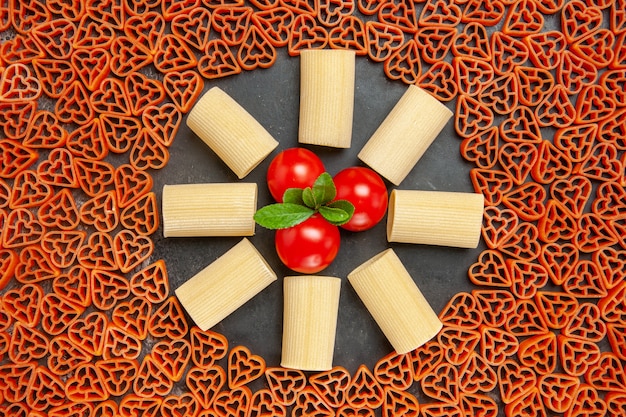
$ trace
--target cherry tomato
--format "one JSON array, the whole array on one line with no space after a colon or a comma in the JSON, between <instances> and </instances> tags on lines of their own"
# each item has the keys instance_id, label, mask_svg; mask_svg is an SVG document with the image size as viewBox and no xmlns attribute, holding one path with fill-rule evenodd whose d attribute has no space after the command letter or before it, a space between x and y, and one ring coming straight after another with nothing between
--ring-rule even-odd
<instances>
[{"instance_id":1,"label":"cherry tomato","mask_svg":"<svg viewBox=\"0 0 626 417\"><path fill-rule=\"evenodd\" d=\"M335 175L334 181L337 192L336 199L342 199L350 201L355 207L355 211L353 217L345 224L340 227L350 231L363 231L371 228L381 221L386 212L388 203L388 192L385 184L381 177L371 169L363 167L351 167L343 170Z\"/></svg>"},{"instance_id":2,"label":"cherry tomato","mask_svg":"<svg viewBox=\"0 0 626 417\"><path fill-rule=\"evenodd\" d=\"M315 181L325 170L323 163L313 152L303 148L291 148L282 151L273 159L269 166L267 174L267 183L271 194L276 201L281 203L285 191L289 188L304 188L312 186Z\"/></svg>"},{"instance_id":3,"label":"cherry tomato","mask_svg":"<svg viewBox=\"0 0 626 417\"><path fill-rule=\"evenodd\" d=\"M340 235L338 227L329 223L320 215L316 213L304 222L289 228L276 230L275 243L277 253L282 262L289 268L297 272L308 274L316 273L326 268L335 258L338 252L340 244Z\"/></svg>"}]
</instances>

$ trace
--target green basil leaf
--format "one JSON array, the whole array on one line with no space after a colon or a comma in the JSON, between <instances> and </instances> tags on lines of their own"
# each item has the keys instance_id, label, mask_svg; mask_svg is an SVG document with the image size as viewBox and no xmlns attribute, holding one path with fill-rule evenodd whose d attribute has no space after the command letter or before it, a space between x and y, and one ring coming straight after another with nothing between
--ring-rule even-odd
<instances>
[{"instance_id":1,"label":"green basil leaf","mask_svg":"<svg viewBox=\"0 0 626 417\"><path fill-rule=\"evenodd\" d=\"M350 219L350 215L345 211L339 208L334 208L326 206L321 206L319 209L319 213L329 222L334 225L340 225L346 223Z\"/></svg>"},{"instance_id":2,"label":"green basil leaf","mask_svg":"<svg viewBox=\"0 0 626 417\"><path fill-rule=\"evenodd\" d=\"M347 200L337 200L325 206L329 208L339 209L347 213L348 217L346 220L340 223L335 224L339 226L348 222L352 217L355 211L355 208L353 204Z\"/></svg>"},{"instance_id":3,"label":"green basil leaf","mask_svg":"<svg viewBox=\"0 0 626 417\"><path fill-rule=\"evenodd\" d=\"M307 207L301 205L289 203L285 203L281 204L273 204L263 207L256 212L253 219L260 225L268 229L282 229L291 227L303 222L313 215L315 211Z\"/></svg>"},{"instance_id":4,"label":"green basil leaf","mask_svg":"<svg viewBox=\"0 0 626 417\"><path fill-rule=\"evenodd\" d=\"M294 204L305 205L302 197L303 191L302 189L296 188L289 188L284 192L283 199L283 203L290 203Z\"/></svg>"},{"instance_id":5,"label":"green basil leaf","mask_svg":"<svg viewBox=\"0 0 626 417\"><path fill-rule=\"evenodd\" d=\"M302 190L302 197L304 204L308 207L312 209L316 209L316 202L315 197L311 188L309 187L308 187Z\"/></svg>"},{"instance_id":6,"label":"green basil leaf","mask_svg":"<svg viewBox=\"0 0 626 417\"><path fill-rule=\"evenodd\" d=\"M326 206L333 208L339 208L345 211L349 214L350 218L352 217L355 211L355 207L354 206L350 201L346 200L337 200L330 203Z\"/></svg>"},{"instance_id":7,"label":"green basil leaf","mask_svg":"<svg viewBox=\"0 0 626 417\"><path fill-rule=\"evenodd\" d=\"M336 189L333 181L331 176L326 171L317 178L312 188L313 193L315 200L317 206L321 206L326 204L332 201L336 196Z\"/></svg>"}]
</instances>

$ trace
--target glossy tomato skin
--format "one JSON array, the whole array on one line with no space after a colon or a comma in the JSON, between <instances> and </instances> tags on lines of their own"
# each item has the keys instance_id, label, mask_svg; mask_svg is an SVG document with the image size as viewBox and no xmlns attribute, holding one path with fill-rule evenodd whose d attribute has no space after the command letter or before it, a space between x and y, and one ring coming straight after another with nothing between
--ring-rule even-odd
<instances>
[{"instance_id":1,"label":"glossy tomato skin","mask_svg":"<svg viewBox=\"0 0 626 417\"><path fill-rule=\"evenodd\" d=\"M374 171L365 167L351 167L343 170L335 175L334 180L337 191L336 199L342 199L350 201L355 207L355 213L348 223L340 226L347 230L357 232L372 228L381 221L387 211L388 201L388 192L385 184L381 177Z\"/></svg>"},{"instance_id":2,"label":"glossy tomato skin","mask_svg":"<svg viewBox=\"0 0 626 417\"><path fill-rule=\"evenodd\" d=\"M316 213L304 222L289 228L276 230L275 243L277 253L282 262L291 270L305 274L314 274L326 268L336 258L340 245L340 233L338 227L331 224L320 215Z\"/></svg>"},{"instance_id":3,"label":"glossy tomato skin","mask_svg":"<svg viewBox=\"0 0 626 417\"><path fill-rule=\"evenodd\" d=\"M289 188L304 188L312 186L315 181L325 170L324 166L320 158L311 151L304 148L290 148L280 152L272 161L269 166L267 174L267 182L270 193L277 202L282 203L283 194Z\"/></svg>"}]
</instances>

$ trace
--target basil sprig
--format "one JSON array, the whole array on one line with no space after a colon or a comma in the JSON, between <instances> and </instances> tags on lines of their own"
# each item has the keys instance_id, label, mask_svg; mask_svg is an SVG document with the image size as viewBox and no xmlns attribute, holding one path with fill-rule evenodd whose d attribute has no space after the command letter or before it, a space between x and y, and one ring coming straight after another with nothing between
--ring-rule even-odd
<instances>
[{"instance_id":1,"label":"basil sprig","mask_svg":"<svg viewBox=\"0 0 626 417\"><path fill-rule=\"evenodd\" d=\"M268 229L280 229L292 227L310 218L313 214L318 213L331 224L339 226L348 222L354 213L355 207L347 200L334 200L336 196L336 188L330 174L325 172L318 177L312 186L303 189L295 188L287 189L283 196L283 203L272 204L261 208L254 214L254 220L260 225Z\"/></svg>"}]
</instances>

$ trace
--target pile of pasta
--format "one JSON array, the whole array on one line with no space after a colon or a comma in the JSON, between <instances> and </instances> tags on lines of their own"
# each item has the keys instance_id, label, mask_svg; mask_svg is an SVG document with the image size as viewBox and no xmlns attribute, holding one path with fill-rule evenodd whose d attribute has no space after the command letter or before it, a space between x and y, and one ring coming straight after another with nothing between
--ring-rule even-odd
<instances>
[{"instance_id":1,"label":"pile of pasta","mask_svg":"<svg viewBox=\"0 0 626 417\"><path fill-rule=\"evenodd\" d=\"M626 168L626 3L622 0L510 0L344 1L337 4L325 1L76 0L0 1L0 414L7 416L207 416L308 414L331 415L485 416L552 415L623 416L626 409L626 267ZM178 297L172 294L164 261L152 258L160 217L150 172L164 167L181 122L213 80L273 65L279 47L298 57L304 49L343 49L380 64L390 79L413 85L452 108L462 156L476 167L469 173L476 192L484 197L481 231L485 249L467 273L476 290L455 295L436 318L443 325L432 340L406 353L391 352L371 369L363 365L352 373L338 365L321 372L271 366L244 346L231 346L222 335L189 323Z\"/></svg>"}]
</instances>

